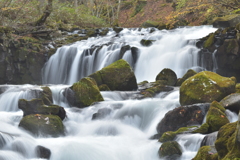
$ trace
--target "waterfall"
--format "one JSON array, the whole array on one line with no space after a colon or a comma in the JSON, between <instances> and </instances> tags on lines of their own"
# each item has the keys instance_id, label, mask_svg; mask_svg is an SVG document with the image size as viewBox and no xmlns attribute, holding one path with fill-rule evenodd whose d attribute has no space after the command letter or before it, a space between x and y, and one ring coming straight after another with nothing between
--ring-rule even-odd
<instances>
[{"instance_id":1,"label":"waterfall","mask_svg":"<svg viewBox=\"0 0 240 160\"><path fill-rule=\"evenodd\" d=\"M140 100L135 98L139 91L105 91L101 93L105 101L99 102L85 108L75 108L70 106L63 95L64 90L80 79L104 67L121 58L125 59L132 67L139 83L144 80L154 81L157 74L164 68L170 68L174 70L179 78L190 68L198 70L199 66L197 57L199 49L195 47L195 39L203 37L217 29L209 26L179 28L172 30L159 30L151 28L145 29L124 29L118 34L111 30L105 37L97 37L91 38L58 48L55 54L51 57L42 70L44 86L48 86L52 90L53 103L61 106L65 108L67 117L63 121L65 129L65 135L57 138L49 137L35 137L28 132L18 127L20 121L23 115L22 111L18 109L18 100L23 98L29 100L39 97L39 93L42 91L41 86L31 85L0 85L0 160L43 160L38 158L35 149L39 145L50 149L51 153L50 160L123 160L159 160L158 151L162 143L150 138L157 134L156 126L164 117L166 113L180 106L179 101L179 88L175 87L173 91L160 93L154 97ZM191 159L196 155L198 150L205 135L197 134L183 134L177 136L175 139L181 146L183 153L179 160L187 160ZM147 47L140 44L141 39L152 40L152 45ZM227 110L228 118L232 121L236 121L236 115ZM96 113L101 113L99 117L97 117Z\"/></svg>"},{"instance_id":2,"label":"waterfall","mask_svg":"<svg viewBox=\"0 0 240 160\"><path fill-rule=\"evenodd\" d=\"M133 67L138 83L145 80L154 81L157 74L164 68L169 68L175 71L178 77L182 77L189 68L197 70L199 69L198 58L198 53L199 49L195 46L195 40L215 31L217 29L210 26L201 26L197 27L192 27L180 28L172 30L155 30L153 33L151 28L145 29L124 29L118 34L111 30L105 37L100 37L90 38L86 40L77 42L73 44L59 48L57 51L49 60L45 65L43 69L43 84L68 84L70 85L82 78L89 75L121 58L126 60ZM142 39L151 40L153 44L150 47L142 46L140 42Z\"/></svg>"}]
</instances>

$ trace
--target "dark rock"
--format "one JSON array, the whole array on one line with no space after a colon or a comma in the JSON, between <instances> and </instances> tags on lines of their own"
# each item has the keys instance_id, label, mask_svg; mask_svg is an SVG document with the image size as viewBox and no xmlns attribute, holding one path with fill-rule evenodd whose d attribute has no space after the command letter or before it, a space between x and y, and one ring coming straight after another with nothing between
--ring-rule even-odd
<instances>
[{"instance_id":1,"label":"dark rock","mask_svg":"<svg viewBox=\"0 0 240 160\"><path fill-rule=\"evenodd\" d=\"M177 76L175 72L170 69L166 68L164 69L157 75L156 80L156 81L159 80L163 80L167 82L166 85L174 86L177 81Z\"/></svg>"},{"instance_id":2,"label":"dark rock","mask_svg":"<svg viewBox=\"0 0 240 160\"><path fill-rule=\"evenodd\" d=\"M204 146L213 146L217 138L218 131L211 133L206 135L203 139L201 143L201 147Z\"/></svg>"},{"instance_id":3,"label":"dark rock","mask_svg":"<svg viewBox=\"0 0 240 160\"><path fill-rule=\"evenodd\" d=\"M198 104L186 106L182 106L174 109L165 114L164 118L158 123L157 127L157 131L160 136L162 136L163 133L169 131L175 131L182 127L192 126L197 125L201 125L203 121L205 115L210 105L209 103L204 103L206 104Z\"/></svg>"},{"instance_id":4,"label":"dark rock","mask_svg":"<svg viewBox=\"0 0 240 160\"><path fill-rule=\"evenodd\" d=\"M177 80L176 86L181 86L182 83L189 78L195 75L196 73L197 75L197 72L191 69L189 69L184 75L183 77Z\"/></svg>"},{"instance_id":5,"label":"dark rock","mask_svg":"<svg viewBox=\"0 0 240 160\"><path fill-rule=\"evenodd\" d=\"M141 45L146 46L147 46L147 47L152 45L152 41L154 40L149 40L143 39L140 41Z\"/></svg>"},{"instance_id":6,"label":"dark rock","mask_svg":"<svg viewBox=\"0 0 240 160\"><path fill-rule=\"evenodd\" d=\"M240 93L235 93L231 94L227 96L223 99L220 101L220 104L226 109L230 109L228 110L233 111L237 113L238 115L240 108Z\"/></svg>"},{"instance_id":7,"label":"dark rock","mask_svg":"<svg viewBox=\"0 0 240 160\"><path fill-rule=\"evenodd\" d=\"M46 148L42 146L38 145L35 149L37 154L37 157L40 158L46 159L50 159L51 155L51 153L50 149Z\"/></svg>"},{"instance_id":8,"label":"dark rock","mask_svg":"<svg viewBox=\"0 0 240 160\"><path fill-rule=\"evenodd\" d=\"M108 108L101 108L103 109L99 109L98 112L93 114L92 119L92 120L103 119L104 118L111 113L112 110Z\"/></svg>"}]
</instances>

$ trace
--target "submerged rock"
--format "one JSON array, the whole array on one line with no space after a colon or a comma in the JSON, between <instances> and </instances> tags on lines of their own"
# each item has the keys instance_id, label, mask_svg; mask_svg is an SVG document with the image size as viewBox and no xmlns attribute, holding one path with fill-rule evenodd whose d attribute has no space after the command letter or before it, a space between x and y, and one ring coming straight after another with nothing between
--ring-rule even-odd
<instances>
[{"instance_id":1,"label":"submerged rock","mask_svg":"<svg viewBox=\"0 0 240 160\"><path fill-rule=\"evenodd\" d=\"M64 134L64 127L62 121L59 116L53 115L34 114L24 116L20 122L19 127L21 127L30 132L36 136L44 136L48 137L49 136L56 137L60 136Z\"/></svg>"},{"instance_id":2,"label":"submerged rock","mask_svg":"<svg viewBox=\"0 0 240 160\"><path fill-rule=\"evenodd\" d=\"M79 81L73 84L70 88L73 91L67 91L67 96L66 97L70 104L79 108L81 108L89 106L93 103L95 102L104 101L104 100L96 83L94 79L89 77L85 77L87 78L83 78ZM70 95L68 95L69 92Z\"/></svg>"},{"instance_id":3,"label":"submerged rock","mask_svg":"<svg viewBox=\"0 0 240 160\"><path fill-rule=\"evenodd\" d=\"M98 86L105 84L109 87L110 90L114 90L127 91L135 90L138 88L135 75L130 65L125 60L121 59L113 63L106 67L105 67L98 71L88 76L89 77L94 78L97 83Z\"/></svg>"},{"instance_id":4,"label":"submerged rock","mask_svg":"<svg viewBox=\"0 0 240 160\"><path fill-rule=\"evenodd\" d=\"M177 81L177 77L176 73L172 70L168 68L163 69L158 75L157 74L156 81L161 80L166 81L166 85L173 86L175 85Z\"/></svg>"},{"instance_id":5,"label":"submerged rock","mask_svg":"<svg viewBox=\"0 0 240 160\"><path fill-rule=\"evenodd\" d=\"M235 92L235 89L236 81L235 77L227 78L228 77L223 77L213 72L207 71L203 71L189 78L185 81L182 84L180 88L180 104L182 105L186 105L198 103L208 103L214 101L214 100L219 101L226 96L230 94Z\"/></svg>"},{"instance_id":6,"label":"submerged rock","mask_svg":"<svg viewBox=\"0 0 240 160\"><path fill-rule=\"evenodd\" d=\"M175 141L170 141L163 143L160 148L158 152L160 158L164 158L168 160L175 160L181 156L182 154L181 146Z\"/></svg>"},{"instance_id":7,"label":"submerged rock","mask_svg":"<svg viewBox=\"0 0 240 160\"><path fill-rule=\"evenodd\" d=\"M37 154L37 157L40 158L46 159L50 159L51 153L50 149L46 148L42 146L38 145L35 149Z\"/></svg>"}]
</instances>

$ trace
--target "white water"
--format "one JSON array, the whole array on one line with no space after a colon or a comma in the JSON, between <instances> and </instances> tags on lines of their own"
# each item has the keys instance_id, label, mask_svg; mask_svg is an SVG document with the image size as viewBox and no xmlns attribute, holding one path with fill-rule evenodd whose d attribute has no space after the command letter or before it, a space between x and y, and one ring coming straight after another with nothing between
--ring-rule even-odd
<instances>
[{"instance_id":1,"label":"white water","mask_svg":"<svg viewBox=\"0 0 240 160\"><path fill-rule=\"evenodd\" d=\"M216 30L217 29L210 26L201 26L197 27L180 28L168 31L166 30L157 30L150 34L151 29L123 29L117 37L114 31L109 32L107 36L103 37L89 38L88 40L80 41L68 46L64 46L58 49L56 53L50 59L46 64L43 70L43 84L72 84L82 78L110 64L119 59L121 47L128 45L132 47L137 47L139 50L138 59L134 65L134 59L131 50L129 50L121 57L130 63L129 64L134 68L138 83L144 80L154 81L157 74L164 68L169 68L175 71L178 77L182 77L186 72L190 68L197 70L202 69L197 63L198 53L199 49L195 45L195 40L203 37ZM149 47L145 47L140 44L141 39L153 40L153 44ZM100 49L99 46L103 46ZM94 50L91 53L90 50Z\"/></svg>"},{"instance_id":2,"label":"white water","mask_svg":"<svg viewBox=\"0 0 240 160\"><path fill-rule=\"evenodd\" d=\"M1 138L5 140L3 148L0 148L0 160L36 160L35 146L41 145L51 150L51 160L151 160L159 160L158 151L161 145L157 140L150 140L150 137L157 133L156 128L157 125L167 112L179 106L179 93L178 89L166 94L162 93L153 98L138 100L130 99L135 92L101 92L105 101L83 109L71 108L62 94L64 89L71 85L60 85L61 84L71 84L79 79L79 77L87 75L117 60L120 48L119 47L128 44L133 47L138 47L140 51L138 61L134 65L131 51L127 51L123 56L130 64L135 66L135 71L138 81L148 80L149 81L154 81L155 77L162 69L167 67L173 69L180 78L189 68L197 69L197 53L198 49L194 46L194 39L202 37L216 30L210 26L181 28L171 31L156 31L150 34L148 29L142 29L142 31L125 29L120 33L120 37L115 37L115 32L110 32L105 38L93 38L60 48L57 52L49 61L46 65L43 71L44 75L44 82L58 85L49 85L52 91L54 103L64 107L67 113L67 118L63 121L65 127L66 133L65 137L53 138L36 137L17 127L23 114L18 108L17 103L20 98L30 99L39 96L30 93L37 93L36 90L40 90L40 87L31 85L8 85L6 91L0 95L0 147L1 145ZM193 158L196 154L204 135L198 134L177 135L176 141L182 146L183 154L180 158L182 160L188 160ZM85 51L86 57L81 56L83 51L93 45L97 45L113 42L113 45L105 45L97 54L96 50L91 55ZM96 120L92 120L92 115L102 108L109 108L111 112L102 119ZM142 47L139 42L142 38L154 40L152 47ZM237 116L229 112L228 117L234 122Z\"/></svg>"}]
</instances>

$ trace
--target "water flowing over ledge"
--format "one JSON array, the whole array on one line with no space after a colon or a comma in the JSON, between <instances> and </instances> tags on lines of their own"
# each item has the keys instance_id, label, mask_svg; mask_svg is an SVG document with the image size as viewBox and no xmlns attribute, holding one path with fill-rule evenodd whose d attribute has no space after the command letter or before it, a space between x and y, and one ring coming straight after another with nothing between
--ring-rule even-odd
<instances>
[{"instance_id":1,"label":"water flowing over ledge","mask_svg":"<svg viewBox=\"0 0 240 160\"><path fill-rule=\"evenodd\" d=\"M118 34L111 30L106 36L102 37L90 38L84 41L80 41L70 45L61 47L57 51L49 60L45 65L43 69L43 84L72 84L82 78L112 63L121 58L126 60L133 67L138 83L145 80L154 81L157 74L164 68L169 68L175 71L178 77L181 77L189 68L197 70L201 69L198 63L198 53L199 49L195 46L195 40L203 37L217 30L211 26L200 26L196 27L189 27L179 28L172 30L156 30L152 28L144 29L124 29ZM142 39L151 40L153 44L148 47L142 46L140 42Z\"/></svg>"}]
</instances>

